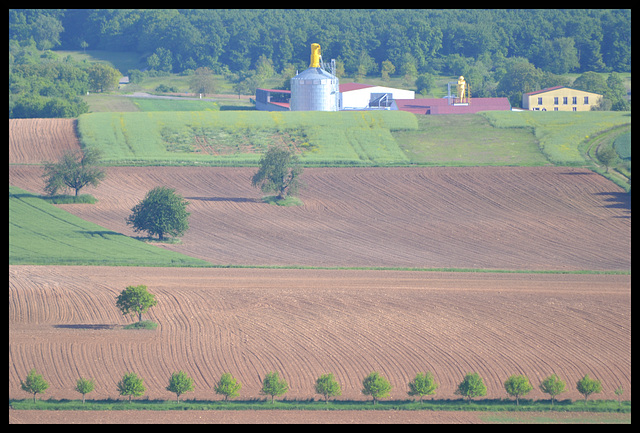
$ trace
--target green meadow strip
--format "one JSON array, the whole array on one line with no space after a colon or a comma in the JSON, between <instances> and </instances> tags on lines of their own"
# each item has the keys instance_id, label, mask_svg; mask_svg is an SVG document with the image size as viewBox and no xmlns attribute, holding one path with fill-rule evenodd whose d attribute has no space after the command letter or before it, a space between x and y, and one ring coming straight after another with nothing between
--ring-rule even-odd
<instances>
[{"instance_id":1,"label":"green meadow strip","mask_svg":"<svg viewBox=\"0 0 640 433\"><path fill-rule=\"evenodd\" d=\"M380 400L374 405L371 400L365 401L343 400L331 400L327 403L322 400L293 400L283 399L272 402L267 399L220 401L183 399L182 401L141 399L129 401L124 399L87 400L84 404L79 400L54 399L38 400L34 403L32 399L10 399L9 404L12 409L21 410L154 410L162 411L173 410L339 410L359 410L450 411L513 412L594 412L631 413L631 401L593 400L585 402L581 400L560 400L551 405L550 399L534 400L520 399L519 406L511 399L480 399L469 401L461 399L427 399L422 402L411 400Z\"/></svg>"},{"instance_id":2,"label":"green meadow strip","mask_svg":"<svg viewBox=\"0 0 640 433\"><path fill-rule=\"evenodd\" d=\"M60 265L146 266L173 267L209 266L207 262L151 245L84 220L53 205L36 195L9 185L9 264Z\"/></svg>"}]
</instances>

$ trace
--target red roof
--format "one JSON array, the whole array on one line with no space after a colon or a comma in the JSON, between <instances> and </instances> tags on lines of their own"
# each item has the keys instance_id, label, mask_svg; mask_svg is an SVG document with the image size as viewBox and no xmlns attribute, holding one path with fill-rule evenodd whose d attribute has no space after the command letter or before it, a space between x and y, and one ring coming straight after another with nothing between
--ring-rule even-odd
<instances>
[{"instance_id":1,"label":"red roof","mask_svg":"<svg viewBox=\"0 0 640 433\"><path fill-rule=\"evenodd\" d=\"M547 88L536 91L531 92L524 94L527 95L533 95L550 91L555 90L566 87L567 86L555 86L553 87Z\"/></svg>"},{"instance_id":2,"label":"red roof","mask_svg":"<svg viewBox=\"0 0 640 433\"><path fill-rule=\"evenodd\" d=\"M398 110L411 112L415 114L460 114L475 113L481 111L507 111L512 108L507 98L471 98L469 105L449 105L447 98L429 98L427 99L399 99L395 100Z\"/></svg>"}]
</instances>

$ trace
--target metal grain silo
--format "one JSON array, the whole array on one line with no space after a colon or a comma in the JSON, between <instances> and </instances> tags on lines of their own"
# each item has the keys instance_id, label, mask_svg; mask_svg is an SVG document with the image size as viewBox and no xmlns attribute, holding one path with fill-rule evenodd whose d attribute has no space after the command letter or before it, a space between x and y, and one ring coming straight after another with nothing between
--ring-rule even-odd
<instances>
[{"instance_id":1,"label":"metal grain silo","mask_svg":"<svg viewBox=\"0 0 640 433\"><path fill-rule=\"evenodd\" d=\"M291 92L290 107L291 111L338 111L339 89L339 81L337 77L323 69L321 66L320 46L317 44L312 44L312 50L310 67L306 70L291 79Z\"/></svg>"}]
</instances>

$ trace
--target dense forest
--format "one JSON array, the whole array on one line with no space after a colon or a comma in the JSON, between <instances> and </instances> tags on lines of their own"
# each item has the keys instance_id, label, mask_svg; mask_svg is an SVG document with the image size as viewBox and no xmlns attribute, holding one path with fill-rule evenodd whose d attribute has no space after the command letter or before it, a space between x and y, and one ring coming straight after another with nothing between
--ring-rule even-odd
<instances>
[{"instance_id":1,"label":"dense forest","mask_svg":"<svg viewBox=\"0 0 640 433\"><path fill-rule=\"evenodd\" d=\"M170 73L188 73L199 68L207 68L217 74L235 74L239 77L266 64L277 73L287 70L305 69L308 65L310 43L316 42L321 45L324 59L336 58L344 75L357 76L389 73L417 78L420 74L455 75L463 72L474 77L476 96L500 96L500 80L515 63L524 64L543 78L541 84L555 83L555 76L569 73L600 72L631 72L631 11L598 9L577 10L431 9L408 10L320 9L301 10L137 9L11 9L9 13L10 71L25 63L21 49L29 45L42 52L53 49L74 50L86 49L135 52L145 59L148 69Z\"/></svg>"}]
</instances>

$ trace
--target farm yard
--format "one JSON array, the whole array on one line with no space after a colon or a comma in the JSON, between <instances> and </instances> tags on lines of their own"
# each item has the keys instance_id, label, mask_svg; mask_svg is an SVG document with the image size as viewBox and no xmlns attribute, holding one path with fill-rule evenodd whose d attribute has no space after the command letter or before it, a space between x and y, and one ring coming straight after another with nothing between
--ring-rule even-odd
<instances>
[{"instance_id":1,"label":"farm yard","mask_svg":"<svg viewBox=\"0 0 640 433\"><path fill-rule=\"evenodd\" d=\"M506 398L502 383L511 374L527 374L535 388L528 397L547 398L536 388L541 379L554 372L567 382L568 391L559 398L580 399L574 383L586 373L603 381L604 392L595 398L616 399L613 390L622 385L625 401L631 398L630 196L612 182L582 167L541 166L525 167L311 167L303 173L302 207L277 207L261 202L259 191L249 186L253 167L108 167L105 182L86 190L99 200L95 205L61 205L57 207L114 232L135 236L123 220L149 189L162 184L174 188L189 201L190 229L179 243L155 246L219 265L244 266L248 268L215 268L9 265L9 398L25 398L19 384L30 368L37 368L52 384L44 397L75 399L74 382L80 375L96 378L96 390L88 398L117 398L115 384L126 371L137 371L145 380L148 398L172 398L165 388L171 372L182 368L193 377L197 388L185 398L215 399L211 385L228 370L243 384L242 398L259 398L260 378L270 370L279 370L291 386L286 399L314 398L313 383L318 374L332 371L343 387L342 399L367 400L360 392L362 377L376 369L392 382L392 399L406 399L406 385L418 371L432 371L440 385L436 398L450 398L465 373L477 370L487 383L487 398ZM14 138L14 131L33 131L37 123L10 124L9 184L36 194L43 194L40 160L54 159L65 149L81 146L77 140L56 137L75 137L74 123L49 119L50 129L29 138ZM159 324L156 331L120 329L129 321L116 309L114 299L125 286L145 283L158 297L158 304L147 316ZM453 412L449 418L392 415L395 422L481 422L480 417ZM334 414L333 422L367 422L353 414ZM9 418L20 422L17 410Z\"/></svg>"}]
</instances>

